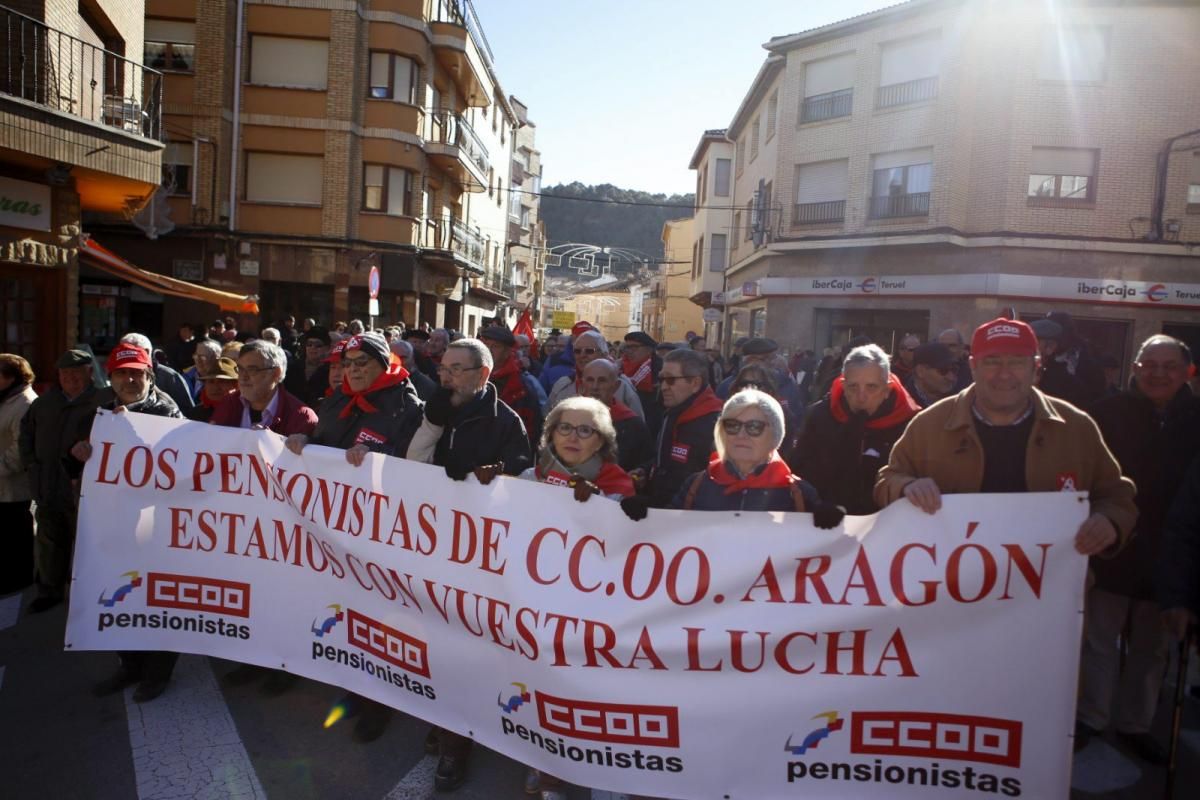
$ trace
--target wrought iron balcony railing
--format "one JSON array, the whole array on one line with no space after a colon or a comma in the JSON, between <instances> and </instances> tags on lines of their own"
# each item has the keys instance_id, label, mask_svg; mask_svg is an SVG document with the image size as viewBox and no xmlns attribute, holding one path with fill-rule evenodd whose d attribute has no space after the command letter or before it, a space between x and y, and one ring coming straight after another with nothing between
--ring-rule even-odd
<instances>
[{"instance_id":1,"label":"wrought iron balcony railing","mask_svg":"<svg viewBox=\"0 0 1200 800\"><path fill-rule=\"evenodd\" d=\"M939 76L933 76L879 87L877 95L877 108L884 108L908 104L935 98L938 94L939 84Z\"/></svg>"},{"instance_id":2,"label":"wrought iron balcony railing","mask_svg":"<svg viewBox=\"0 0 1200 800\"><path fill-rule=\"evenodd\" d=\"M807 123L847 116L851 115L853 102L853 89L845 89L829 93L804 98L801 113L801 123Z\"/></svg>"},{"instance_id":3,"label":"wrought iron balcony railing","mask_svg":"<svg viewBox=\"0 0 1200 800\"><path fill-rule=\"evenodd\" d=\"M928 216L930 204L930 192L902 194L874 197L870 199L870 216L874 219L880 219L915 216Z\"/></svg>"},{"instance_id":4,"label":"wrought iron balcony railing","mask_svg":"<svg viewBox=\"0 0 1200 800\"><path fill-rule=\"evenodd\" d=\"M432 127L431 136L432 141L442 144L458 147L466 158L476 165L485 178L490 167L490 159L486 148L471 126L457 113L448 109L433 109L431 123Z\"/></svg>"},{"instance_id":5,"label":"wrought iron balcony railing","mask_svg":"<svg viewBox=\"0 0 1200 800\"><path fill-rule=\"evenodd\" d=\"M803 203L794 205L793 224L800 225L822 223L839 223L844 220L845 208L845 200Z\"/></svg>"}]
</instances>

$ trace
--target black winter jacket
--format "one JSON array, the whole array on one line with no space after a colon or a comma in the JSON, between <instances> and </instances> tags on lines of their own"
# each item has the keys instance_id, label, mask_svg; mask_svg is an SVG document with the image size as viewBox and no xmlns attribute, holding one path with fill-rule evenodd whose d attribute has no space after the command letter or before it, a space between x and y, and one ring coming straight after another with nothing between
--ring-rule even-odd
<instances>
[{"instance_id":1,"label":"black winter jacket","mask_svg":"<svg viewBox=\"0 0 1200 800\"><path fill-rule=\"evenodd\" d=\"M710 388L705 388L683 403L666 411L658 438L655 462L650 478L648 492L651 508L670 508L672 501L687 477L706 468L714 448L714 429L723 404Z\"/></svg>"},{"instance_id":2,"label":"black winter jacket","mask_svg":"<svg viewBox=\"0 0 1200 800\"><path fill-rule=\"evenodd\" d=\"M134 412L169 418L183 419L183 415L174 400L166 392L152 385L145 399L136 403L124 405L125 412ZM122 404L110 387L99 391L101 402L97 408L111 411ZM84 463L67 454L64 459L64 465L69 478L78 479L82 475ZM89 439L95 418L93 413L81 425L81 439Z\"/></svg>"},{"instance_id":3,"label":"black winter jacket","mask_svg":"<svg viewBox=\"0 0 1200 800\"><path fill-rule=\"evenodd\" d=\"M361 443L366 445L370 451L403 458L414 434L422 423L424 403L419 398L411 381L407 380L373 392L364 396L377 410L371 414L354 405L347 416L341 416L342 412L351 402L352 398L338 391L324 401L319 408L317 425L309 442L345 450Z\"/></svg>"},{"instance_id":4,"label":"black winter jacket","mask_svg":"<svg viewBox=\"0 0 1200 800\"><path fill-rule=\"evenodd\" d=\"M807 481L795 478L794 485L803 499L803 508L797 508L795 496L790 488L744 489L726 495L724 488L709 477L706 472L700 472L687 478L672 502L672 508L712 511L763 511L786 512L806 511L810 513L821 503L818 491ZM700 482L689 505L688 498L696 481Z\"/></svg>"},{"instance_id":5,"label":"black winter jacket","mask_svg":"<svg viewBox=\"0 0 1200 800\"><path fill-rule=\"evenodd\" d=\"M1165 556L1160 562L1160 576L1157 599L1163 609L1188 608L1194 613L1200 616L1200 456L1196 456L1181 483L1164 526Z\"/></svg>"},{"instance_id":6,"label":"black winter jacket","mask_svg":"<svg viewBox=\"0 0 1200 800\"><path fill-rule=\"evenodd\" d=\"M463 473L469 472L476 467L503 464L503 474L517 475L534 465L528 437L523 424L516 412L500 400L493 384L489 383L475 399L458 409L444 429L435 447L433 463Z\"/></svg>"},{"instance_id":7,"label":"black winter jacket","mask_svg":"<svg viewBox=\"0 0 1200 800\"><path fill-rule=\"evenodd\" d=\"M65 460L71 447L79 441L86 439L97 407L111 396L111 391L91 386L71 401L56 387L35 399L22 421L19 439L19 445L22 461L28 473L32 497L38 504L52 506L74 504L69 477L65 469Z\"/></svg>"}]
</instances>

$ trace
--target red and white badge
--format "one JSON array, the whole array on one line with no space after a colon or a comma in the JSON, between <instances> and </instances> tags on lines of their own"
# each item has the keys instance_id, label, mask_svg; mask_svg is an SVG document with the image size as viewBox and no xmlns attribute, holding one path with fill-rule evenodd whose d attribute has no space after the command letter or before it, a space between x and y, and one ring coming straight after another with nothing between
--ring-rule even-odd
<instances>
[{"instance_id":1,"label":"red and white badge","mask_svg":"<svg viewBox=\"0 0 1200 800\"><path fill-rule=\"evenodd\" d=\"M368 428L365 427L360 430L354 444L384 444L387 438Z\"/></svg>"},{"instance_id":2,"label":"red and white badge","mask_svg":"<svg viewBox=\"0 0 1200 800\"><path fill-rule=\"evenodd\" d=\"M690 450L690 446L685 444L673 443L671 450L671 458L676 461L685 463L688 459L688 455Z\"/></svg>"},{"instance_id":3,"label":"red and white badge","mask_svg":"<svg viewBox=\"0 0 1200 800\"><path fill-rule=\"evenodd\" d=\"M1057 474L1056 480L1059 491L1078 491L1078 480L1075 472L1066 472Z\"/></svg>"}]
</instances>

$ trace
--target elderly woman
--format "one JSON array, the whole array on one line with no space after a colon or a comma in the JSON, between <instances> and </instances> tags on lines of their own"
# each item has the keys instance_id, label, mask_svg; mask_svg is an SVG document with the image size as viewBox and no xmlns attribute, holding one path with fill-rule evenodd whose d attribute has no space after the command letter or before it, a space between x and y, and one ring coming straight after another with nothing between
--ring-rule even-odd
<instances>
[{"instance_id":1,"label":"elderly woman","mask_svg":"<svg viewBox=\"0 0 1200 800\"><path fill-rule=\"evenodd\" d=\"M730 396L745 389L755 389L764 392L779 401L783 411L785 424L783 441L778 449L781 457L786 461L790 459L798 432L796 416L788 406L783 404L777 380L774 373L765 365L759 362L755 362L743 366L736 375L730 389Z\"/></svg>"},{"instance_id":2,"label":"elderly woman","mask_svg":"<svg viewBox=\"0 0 1200 800\"><path fill-rule=\"evenodd\" d=\"M16 354L2 353L0 357L0 532L0 592L0 596L21 590L30 585L33 578L33 518L31 514L31 488L21 457L19 445L21 422L37 396L31 385L35 378L32 368L24 358Z\"/></svg>"},{"instance_id":3,"label":"elderly woman","mask_svg":"<svg viewBox=\"0 0 1200 800\"><path fill-rule=\"evenodd\" d=\"M673 508L701 510L768 511L813 512L816 527L827 528L837 527L845 511L821 503L815 488L792 473L777 451L784 436L784 415L780 404L768 394L756 389L744 389L731 397L725 404L715 427L714 440L716 451L706 470L686 479L673 503Z\"/></svg>"}]
</instances>

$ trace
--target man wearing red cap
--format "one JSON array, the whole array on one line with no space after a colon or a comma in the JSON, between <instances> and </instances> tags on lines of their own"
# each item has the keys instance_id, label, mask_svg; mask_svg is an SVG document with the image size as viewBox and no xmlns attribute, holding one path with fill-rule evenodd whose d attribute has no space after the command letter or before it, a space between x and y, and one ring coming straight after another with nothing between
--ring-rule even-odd
<instances>
[{"instance_id":1,"label":"man wearing red cap","mask_svg":"<svg viewBox=\"0 0 1200 800\"><path fill-rule=\"evenodd\" d=\"M1075 546L1080 554L1111 556L1126 542L1137 516L1133 482L1125 478L1091 418L1068 403L1051 398L1034 387L1040 360L1036 335L1027 323L999 318L980 326L973 335L970 364L975 384L936 403L915 416L892 450L888 465L881 469L874 493L880 508L904 497L929 514L941 508L941 493L1087 491L1092 513L1076 533Z\"/></svg>"}]
</instances>

